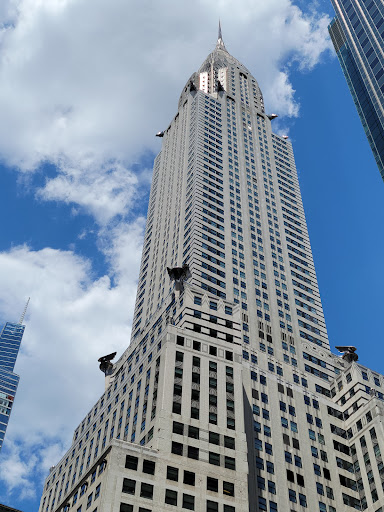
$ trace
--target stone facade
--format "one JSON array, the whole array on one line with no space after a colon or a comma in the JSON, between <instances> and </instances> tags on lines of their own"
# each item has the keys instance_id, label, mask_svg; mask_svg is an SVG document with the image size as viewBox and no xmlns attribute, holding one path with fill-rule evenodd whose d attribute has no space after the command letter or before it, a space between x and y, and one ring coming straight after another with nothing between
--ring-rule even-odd
<instances>
[{"instance_id":1,"label":"stone facade","mask_svg":"<svg viewBox=\"0 0 384 512\"><path fill-rule=\"evenodd\" d=\"M382 445L383 378L355 362L351 364L330 352L291 144L271 131L271 121L277 116L266 115L260 88L248 70L228 53L220 35L216 48L182 90L177 114L164 132L162 149L155 162L131 343L114 367L105 391L75 431L71 448L51 471L45 483L39 511L136 512L186 510L201 512L302 511L338 512L351 509L379 512L384 503ZM167 268L173 269L187 263L191 274L186 284L170 281Z\"/></svg>"}]
</instances>

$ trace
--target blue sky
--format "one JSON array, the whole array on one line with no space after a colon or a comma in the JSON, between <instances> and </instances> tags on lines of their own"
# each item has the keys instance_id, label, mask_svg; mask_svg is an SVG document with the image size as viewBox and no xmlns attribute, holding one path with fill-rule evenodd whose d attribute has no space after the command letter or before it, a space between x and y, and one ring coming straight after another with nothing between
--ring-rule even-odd
<instances>
[{"instance_id":1,"label":"blue sky","mask_svg":"<svg viewBox=\"0 0 384 512\"><path fill-rule=\"evenodd\" d=\"M153 157L161 146L154 134L168 125L176 110L179 93L192 72L200 65L215 44L217 18L221 17L225 43L229 51L249 68L263 89L267 111L279 113L275 128L289 133L293 145L331 346L349 344L357 346L361 362L380 372L384 353L383 335L380 323L384 284L382 220L384 215L384 187L337 60L332 51L326 29L332 10L329 0L309 2L284 0L260 0L251 5L246 0L214 2L197 1L193 13L185 19L185 2L166 0L150 9L140 1L96 0L4 1L0 8L0 171L2 234L0 241L0 322L18 320L27 297L31 297L22 349L15 369L22 377L0 462L0 501L26 512L37 511L44 476L69 444L74 429L103 390L103 379L96 362L100 355L116 350L120 353L128 345ZM79 389L77 375L84 375Z\"/></svg>"}]
</instances>

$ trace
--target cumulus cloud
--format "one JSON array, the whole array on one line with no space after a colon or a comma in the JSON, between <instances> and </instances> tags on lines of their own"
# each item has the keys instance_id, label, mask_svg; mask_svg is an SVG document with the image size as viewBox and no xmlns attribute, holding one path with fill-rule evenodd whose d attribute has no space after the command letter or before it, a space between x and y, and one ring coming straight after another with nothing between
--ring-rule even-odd
<instances>
[{"instance_id":1,"label":"cumulus cloud","mask_svg":"<svg viewBox=\"0 0 384 512\"><path fill-rule=\"evenodd\" d=\"M37 460L36 456L32 455L26 460L22 453L20 447L15 443L9 440L8 447L8 463L0 465L0 479L8 486L8 495L11 495L13 490L16 488L21 489L20 494L20 498L23 500L35 497L36 491L33 483L30 478L30 474L35 468Z\"/></svg>"},{"instance_id":2,"label":"cumulus cloud","mask_svg":"<svg viewBox=\"0 0 384 512\"><path fill-rule=\"evenodd\" d=\"M109 265L109 275L94 276L91 260L70 251L48 248L38 250L25 246L13 248L0 254L0 319L11 320L20 308L20 297L32 297L22 349L17 362L17 370L22 376L0 469L0 479L9 493L31 499L35 490L31 474L40 478L57 459L70 441L72 430L103 389L103 379L95 362L106 350L123 352L129 341L144 221L141 217L126 223L148 183L150 171L141 164L160 148L153 134L167 126L176 111L178 96L188 77L197 69L214 46L217 21L221 16L225 42L229 51L249 68L262 87L267 108L285 118L298 116L299 107L291 81L292 68L305 72L313 68L330 46L327 31L328 18L312 9L303 12L289 0L220 0L216 2L197 0L192 9L183 1L144 2L137 0L3 0L0 5L0 161L27 176L49 164L52 170L38 189L32 190L37 200L63 202L72 206L72 212L87 212L97 223L97 247ZM87 237L87 229L74 234L74 241Z\"/></svg>"},{"instance_id":3,"label":"cumulus cloud","mask_svg":"<svg viewBox=\"0 0 384 512\"><path fill-rule=\"evenodd\" d=\"M112 275L114 282L107 275L94 280L90 262L69 251L46 249L34 251L26 246L17 247L5 253L0 253L1 311L4 318L13 320L15 312L20 310L20 296L32 296L26 320L27 327L15 370L22 376L3 453L0 477L11 495L14 490L19 497L30 498L36 492L34 478L45 475L48 467L58 460L65 446L69 445L73 429L85 413L84 406L89 407L104 390L104 379L98 368L97 359L106 352L117 351L120 355L129 344L131 320L135 297L135 283L138 270L142 237L142 219L131 225L122 225L113 233L119 236L110 250L116 270ZM122 258L126 263L122 274Z\"/></svg>"},{"instance_id":4,"label":"cumulus cloud","mask_svg":"<svg viewBox=\"0 0 384 512\"><path fill-rule=\"evenodd\" d=\"M138 178L132 171L117 163L106 163L96 167L83 163L81 167L74 167L70 165L60 165L58 174L53 179L48 179L45 186L37 191L37 195L40 199L62 201L68 204L81 205L85 211L92 215L99 225L106 226L115 216L127 214L132 206L132 201L137 192Z\"/></svg>"}]
</instances>

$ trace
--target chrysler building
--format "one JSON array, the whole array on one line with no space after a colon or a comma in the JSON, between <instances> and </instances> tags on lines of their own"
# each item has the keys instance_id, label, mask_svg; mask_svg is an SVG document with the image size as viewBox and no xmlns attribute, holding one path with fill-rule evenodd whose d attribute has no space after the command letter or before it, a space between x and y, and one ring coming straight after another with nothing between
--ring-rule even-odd
<instances>
[{"instance_id":1,"label":"chrysler building","mask_svg":"<svg viewBox=\"0 0 384 512\"><path fill-rule=\"evenodd\" d=\"M127 349L114 364L114 353L100 359L100 368L105 374L105 391L76 428L72 444L45 481L39 512L152 512L192 510L199 512L339 512L353 510L384 511L384 483L383 377L358 364L354 347L338 347L344 355L334 355L330 349L291 143L271 130L276 115L267 111L259 85L247 68L226 51L220 27L216 47L183 86L174 118L158 135L162 141L161 151L155 159L131 339ZM114 350L110 339L106 341L106 352Z\"/></svg>"}]
</instances>

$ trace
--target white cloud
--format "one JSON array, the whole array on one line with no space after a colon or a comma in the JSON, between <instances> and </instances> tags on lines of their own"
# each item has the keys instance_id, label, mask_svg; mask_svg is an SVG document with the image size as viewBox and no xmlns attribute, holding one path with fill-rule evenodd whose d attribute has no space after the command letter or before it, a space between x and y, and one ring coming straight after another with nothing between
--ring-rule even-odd
<instances>
[{"instance_id":1,"label":"white cloud","mask_svg":"<svg viewBox=\"0 0 384 512\"><path fill-rule=\"evenodd\" d=\"M144 157L160 148L154 133L166 127L176 111L179 94L188 77L197 69L215 45L216 25L220 15L227 49L251 70L261 85L268 110L283 116L297 117L299 109L290 77L293 65L304 72L316 65L329 46L327 30L328 18L312 11L305 14L288 0L220 0L216 2L198 0L193 4L177 0L147 3L137 0L3 0L0 5L0 160L26 174L31 173L47 162L54 164L57 174L47 176L45 184L34 192L39 200L64 202L71 205L73 213L86 210L98 223L98 247L110 264L110 276L94 277L91 262L73 252L45 248L37 252L25 246L0 253L0 318L11 321L20 307L20 297L32 296L26 331L16 368L22 377L0 470L0 478L8 492L24 492L26 498L34 495L32 477L47 471L70 440L73 428L103 389L103 377L97 366L97 358L106 351L123 351L129 341L144 220L139 218L129 225L124 223L140 196L140 186L147 186L150 173L140 165ZM87 230L74 234L74 242L87 236Z\"/></svg>"},{"instance_id":2,"label":"white cloud","mask_svg":"<svg viewBox=\"0 0 384 512\"><path fill-rule=\"evenodd\" d=\"M16 312L21 310L20 297L32 296L26 319L26 329L15 371L22 375L2 455L0 479L9 493L15 492L20 497L21 487L25 498L33 497L36 476L46 476L48 467L57 461L64 449L70 442L73 430L95 400L104 391L104 377L98 368L97 359L106 352L117 351L120 356L129 343L131 320L136 292L135 284L141 252L142 234L142 219L131 225L120 226L112 231L118 237L107 256L116 270L111 272L114 284L107 275L95 280L92 275L90 262L69 251L46 249L34 251L25 246L15 248L5 253L0 253L0 280L2 284L0 310L2 319L13 320ZM126 265L122 274L123 259Z\"/></svg>"},{"instance_id":3,"label":"white cloud","mask_svg":"<svg viewBox=\"0 0 384 512\"><path fill-rule=\"evenodd\" d=\"M99 166L94 164L90 165L83 163L81 167L76 167L60 165L58 176L48 180L44 188L40 189L37 194L40 199L62 201L69 204L77 204L82 206L87 212L91 214L100 225L107 225L116 215L124 215L129 211L137 191L138 177L119 163L106 163Z\"/></svg>"},{"instance_id":4,"label":"white cloud","mask_svg":"<svg viewBox=\"0 0 384 512\"><path fill-rule=\"evenodd\" d=\"M8 496L12 495L12 491L16 488L19 490L21 499L35 498L36 490L33 483L30 478L30 474L34 471L37 461L37 457L33 455L27 458L22 456L20 448L16 443L7 440L9 453L7 463L0 465L0 479L8 486Z\"/></svg>"}]
</instances>

